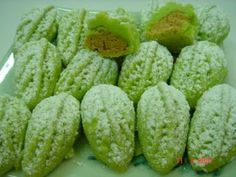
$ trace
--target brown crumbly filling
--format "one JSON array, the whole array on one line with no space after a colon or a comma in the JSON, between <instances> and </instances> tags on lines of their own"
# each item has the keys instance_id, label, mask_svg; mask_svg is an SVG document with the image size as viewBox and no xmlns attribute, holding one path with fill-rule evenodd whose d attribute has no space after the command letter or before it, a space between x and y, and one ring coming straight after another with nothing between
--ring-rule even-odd
<instances>
[{"instance_id":1,"label":"brown crumbly filling","mask_svg":"<svg viewBox=\"0 0 236 177\"><path fill-rule=\"evenodd\" d=\"M92 50L97 51L103 54L104 55L113 55L118 52L120 52L118 53L124 52L127 50L128 44L123 40L117 36L110 32L102 30L98 30L98 31L88 36L85 41L86 46L90 48Z\"/></svg>"},{"instance_id":2,"label":"brown crumbly filling","mask_svg":"<svg viewBox=\"0 0 236 177\"><path fill-rule=\"evenodd\" d=\"M180 11L176 11L172 12L164 17L154 24L150 31L150 34L154 35L158 33L169 32L167 31L177 32L183 23L188 20L188 17Z\"/></svg>"}]
</instances>

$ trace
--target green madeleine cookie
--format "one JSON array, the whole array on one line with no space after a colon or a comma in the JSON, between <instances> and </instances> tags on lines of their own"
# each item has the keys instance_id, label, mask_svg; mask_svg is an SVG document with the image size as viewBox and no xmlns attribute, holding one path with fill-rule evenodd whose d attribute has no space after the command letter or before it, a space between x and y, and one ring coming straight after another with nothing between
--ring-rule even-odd
<instances>
[{"instance_id":1,"label":"green madeleine cookie","mask_svg":"<svg viewBox=\"0 0 236 177\"><path fill-rule=\"evenodd\" d=\"M0 176L10 170L14 167L18 170L21 166L21 163L23 146L25 135L26 130L28 122L31 116L30 112L24 103L17 99L13 97L6 95L2 96L0 96Z\"/></svg>"},{"instance_id":2,"label":"green madeleine cookie","mask_svg":"<svg viewBox=\"0 0 236 177\"><path fill-rule=\"evenodd\" d=\"M79 130L80 118L80 105L78 101L73 97L67 94L63 93L58 95L47 98L40 102L33 111L31 121L30 119L26 134L24 154L23 156L22 167L24 172L26 176L35 177L41 177L45 176L57 167L61 162L67 155L71 150Z\"/></svg>"},{"instance_id":3,"label":"green madeleine cookie","mask_svg":"<svg viewBox=\"0 0 236 177\"><path fill-rule=\"evenodd\" d=\"M217 43L218 44L222 43L229 33L230 29L230 26L229 21L225 14L219 9L218 9L216 5L213 5L209 4L207 5L202 5L197 8L196 9L197 14L199 21L200 26L198 35L198 39L201 40L206 40Z\"/></svg>"},{"instance_id":4,"label":"green madeleine cookie","mask_svg":"<svg viewBox=\"0 0 236 177\"><path fill-rule=\"evenodd\" d=\"M132 17L128 12L120 8L113 12L107 12L103 11L99 13L87 20L88 26L88 31L86 31L84 42L84 46L92 50L97 51L104 57L118 57L126 55L135 52L139 47L139 34L136 26Z\"/></svg>"},{"instance_id":5,"label":"green madeleine cookie","mask_svg":"<svg viewBox=\"0 0 236 177\"><path fill-rule=\"evenodd\" d=\"M37 8L33 9L28 13L23 16L20 23L17 28L16 33L14 45L14 52L15 52L25 43L29 41L40 40L38 39L45 38L51 42L55 39L57 32L57 28L56 17L57 13L55 8L52 6L48 6L44 8Z\"/></svg>"},{"instance_id":6,"label":"green madeleine cookie","mask_svg":"<svg viewBox=\"0 0 236 177\"><path fill-rule=\"evenodd\" d=\"M61 73L60 78L56 85L55 92L55 93L66 92L72 95L78 99L81 100L86 92L94 85L101 84L116 84L117 79L118 75L118 70L117 63L113 60L108 59L100 57L97 52L90 51L85 49L83 49L79 51L79 52L72 60L65 70Z\"/></svg>"},{"instance_id":7,"label":"green madeleine cookie","mask_svg":"<svg viewBox=\"0 0 236 177\"><path fill-rule=\"evenodd\" d=\"M86 11L82 9L83 10L76 10L69 12L65 13L59 21L58 31L57 42L57 47L63 56L63 65L67 65L76 54L78 52L80 43L82 30Z\"/></svg>"},{"instance_id":8,"label":"green madeleine cookie","mask_svg":"<svg viewBox=\"0 0 236 177\"><path fill-rule=\"evenodd\" d=\"M167 47L171 52L175 53L179 53L182 48L188 45L193 44L197 35L198 29L198 21L193 8L191 4L184 5L173 2L169 2L164 6L158 9L151 17L144 30L144 35L147 40L157 40L161 44Z\"/></svg>"},{"instance_id":9,"label":"green madeleine cookie","mask_svg":"<svg viewBox=\"0 0 236 177\"><path fill-rule=\"evenodd\" d=\"M181 52L175 64L171 79L171 85L178 89L184 93L191 107L194 108L198 100L204 92L214 85L221 83L227 74L227 66L225 56L223 50L213 43L206 41L201 41L191 46L185 47Z\"/></svg>"},{"instance_id":10,"label":"green madeleine cookie","mask_svg":"<svg viewBox=\"0 0 236 177\"><path fill-rule=\"evenodd\" d=\"M191 164L194 170L209 172L213 171L231 161L235 158L236 154L236 89L226 84L222 84L214 87L205 92L198 102L195 112L191 121L190 130L188 140L188 157Z\"/></svg>"},{"instance_id":11,"label":"green madeleine cookie","mask_svg":"<svg viewBox=\"0 0 236 177\"><path fill-rule=\"evenodd\" d=\"M134 152L134 142L135 120L135 114L133 104L128 97L120 88L115 86L102 84L97 86L92 87L86 94L81 104L82 120L84 131L87 138L90 144L97 159L98 159L105 163L109 167L116 170L120 171L124 171L128 166L133 156Z\"/></svg>"},{"instance_id":12,"label":"green madeleine cookie","mask_svg":"<svg viewBox=\"0 0 236 177\"><path fill-rule=\"evenodd\" d=\"M171 73L173 64L173 58L168 50L163 46L159 44L155 41L151 41L149 42L143 42L137 52L131 55L128 55L123 62L118 84L120 88L122 88L128 95L130 99L134 101L134 104L138 102L140 97L147 87L155 85L161 81L166 81L169 77Z\"/></svg>"},{"instance_id":13,"label":"green madeleine cookie","mask_svg":"<svg viewBox=\"0 0 236 177\"><path fill-rule=\"evenodd\" d=\"M44 38L38 41L32 41L25 44L20 48L15 56L16 62L16 69L15 73L16 81L16 94L19 98L23 99L29 108L32 109L43 99L52 95L53 91L60 74L61 70L61 59L58 54L56 48L45 39Z\"/></svg>"},{"instance_id":14,"label":"green madeleine cookie","mask_svg":"<svg viewBox=\"0 0 236 177\"><path fill-rule=\"evenodd\" d=\"M144 92L138 104L137 110L138 128L139 138L143 153L151 167L155 170L159 172L164 174L170 172L178 163L184 154L189 126L189 112L190 108L187 101L182 93L173 87L168 85L163 82L161 82L156 86L151 87Z\"/></svg>"}]
</instances>

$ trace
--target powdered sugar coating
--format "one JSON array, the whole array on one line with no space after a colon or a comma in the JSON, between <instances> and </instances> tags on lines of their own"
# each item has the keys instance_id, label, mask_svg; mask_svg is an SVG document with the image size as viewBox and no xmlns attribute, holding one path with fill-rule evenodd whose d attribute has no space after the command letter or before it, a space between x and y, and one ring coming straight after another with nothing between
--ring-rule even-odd
<instances>
[{"instance_id":1,"label":"powdered sugar coating","mask_svg":"<svg viewBox=\"0 0 236 177\"><path fill-rule=\"evenodd\" d=\"M115 84L117 80L118 74L118 68L117 63L113 60L101 57L97 52L90 51L83 48L72 60L65 70L61 74L59 80L56 85L55 93L65 92L72 95L81 101L84 95L92 86L100 84Z\"/></svg>"},{"instance_id":2,"label":"powdered sugar coating","mask_svg":"<svg viewBox=\"0 0 236 177\"><path fill-rule=\"evenodd\" d=\"M78 51L80 46L79 46L81 38L81 35L83 28L84 19L86 12L83 8L82 10L75 10L67 13L63 15L59 22L58 32L57 41L57 47L63 56L63 65L67 65L76 54Z\"/></svg>"},{"instance_id":3,"label":"powdered sugar coating","mask_svg":"<svg viewBox=\"0 0 236 177\"><path fill-rule=\"evenodd\" d=\"M140 143L144 154L150 165L157 171L163 173L167 173L178 164L178 159L182 158L185 148L186 144L189 125L189 112L190 108L187 101L182 93L173 87L168 85L163 82L161 82L156 86L151 87L144 92L138 104L137 110L138 126L138 130Z\"/></svg>"},{"instance_id":4,"label":"powdered sugar coating","mask_svg":"<svg viewBox=\"0 0 236 177\"><path fill-rule=\"evenodd\" d=\"M223 50L213 43L206 41L201 41L191 46L185 47L181 52L175 64L173 72L171 79L171 84L185 94L186 97L191 107L195 107L196 103L202 94L211 87L222 82L225 77L227 73L227 65L225 57Z\"/></svg>"},{"instance_id":5,"label":"powdered sugar coating","mask_svg":"<svg viewBox=\"0 0 236 177\"><path fill-rule=\"evenodd\" d=\"M56 21L56 17L57 13L56 9L52 6L48 6L44 8L36 8L25 14L22 18L20 23L17 28L16 33L14 48L15 52L26 42L38 40L42 38L45 38L51 42L52 41L53 41L56 36L57 32L57 27L58 25Z\"/></svg>"},{"instance_id":6,"label":"powdered sugar coating","mask_svg":"<svg viewBox=\"0 0 236 177\"><path fill-rule=\"evenodd\" d=\"M57 81L59 77L61 70L61 59L58 54L56 48L45 39L43 39L36 41L32 41L25 44L20 48L15 56L16 62L16 69L15 73L16 79L16 94L19 98L23 99L29 108L32 109L43 99L48 97L52 95Z\"/></svg>"},{"instance_id":7,"label":"powdered sugar coating","mask_svg":"<svg viewBox=\"0 0 236 177\"><path fill-rule=\"evenodd\" d=\"M1 175L10 170L14 167L18 170L21 166L22 153L24 140L25 138L25 134L28 122L31 116L30 112L24 103L17 99L11 96L5 95L4 96L0 96L0 175Z\"/></svg>"},{"instance_id":8,"label":"powdered sugar coating","mask_svg":"<svg viewBox=\"0 0 236 177\"><path fill-rule=\"evenodd\" d=\"M33 111L32 118L29 122L26 134L24 154L23 158L22 165L23 170L27 176L45 176L55 168L65 158L67 154L71 149L73 145L79 130L80 118L80 105L78 101L73 97L65 93L61 93L61 94L47 98L40 102Z\"/></svg>"},{"instance_id":9,"label":"powdered sugar coating","mask_svg":"<svg viewBox=\"0 0 236 177\"><path fill-rule=\"evenodd\" d=\"M133 156L134 150L134 134L135 114L133 104L128 97L120 88L115 86L102 84L97 86L92 87L86 94L81 104L82 119L84 131L89 142L95 154L96 158L100 160L110 167L119 171L125 170L128 166Z\"/></svg>"},{"instance_id":10,"label":"powdered sugar coating","mask_svg":"<svg viewBox=\"0 0 236 177\"><path fill-rule=\"evenodd\" d=\"M197 14L199 21L200 26L198 36L198 40L206 40L217 43L222 43L223 41L227 36L230 30L230 26L229 21L227 17L224 12L219 9L216 5L207 4L205 5L199 5L196 9Z\"/></svg>"},{"instance_id":11,"label":"powdered sugar coating","mask_svg":"<svg viewBox=\"0 0 236 177\"><path fill-rule=\"evenodd\" d=\"M163 46L159 44L155 41L151 41L149 42L145 42L141 43L140 49L135 53L126 57L122 66L121 72L119 78L119 84L118 82L119 87L123 89L128 95L130 99L137 103L140 97L147 87L152 86L156 84L161 81L166 81L169 77L171 73L173 64L173 58L168 50Z\"/></svg>"},{"instance_id":12,"label":"powdered sugar coating","mask_svg":"<svg viewBox=\"0 0 236 177\"><path fill-rule=\"evenodd\" d=\"M236 153L236 90L232 87L224 84L213 87L209 91L205 92L198 102L194 115L191 122L190 131L188 139L188 154L192 165L195 170L202 170L206 172L212 171L222 166L231 161L235 157ZM204 159L204 158L209 160L209 163L202 163L198 160Z\"/></svg>"}]
</instances>

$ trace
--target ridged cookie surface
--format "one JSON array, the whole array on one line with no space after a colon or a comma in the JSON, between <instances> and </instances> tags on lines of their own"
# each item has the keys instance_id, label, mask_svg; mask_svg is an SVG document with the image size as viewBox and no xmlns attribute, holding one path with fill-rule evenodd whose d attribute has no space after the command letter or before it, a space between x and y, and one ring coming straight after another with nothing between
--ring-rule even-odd
<instances>
[{"instance_id":1,"label":"ridged cookie surface","mask_svg":"<svg viewBox=\"0 0 236 177\"><path fill-rule=\"evenodd\" d=\"M85 49L83 49L75 56L71 62L63 72L61 73L60 78L57 84L55 89L55 93L66 92L72 95L78 99L81 100L86 92L93 86L99 84L116 84L117 79L118 75L118 70L117 63L113 60L101 57L97 52L90 51Z\"/></svg>"},{"instance_id":2,"label":"ridged cookie surface","mask_svg":"<svg viewBox=\"0 0 236 177\"><path fill-rule=\"evenodd\" d=\"M15 56L16 62L16 69L15 73L16 81L16 94L19 98L23 99L29 108L32 109L43 99L51 96L53 92L61 71L61 59L58 54L56 48L45 39L44 38L38 41L32 41L25 44L20 48Z\"/></svg>"},{"instance_id":3,"label":"ridged cookie surface","mask_svg":"<svg viewBox=\"0 0 236 177\"><path fill-rule=\"evenodd\" d=\"M193 169L208 172L210 172L224 165L234 159L236 155L236 90L232 87L226 84L222 84L214 87L205 92L198 102L194 115L191 121L190 130L188 140L188 157Z\"/></svg>"},{"instance_id":4,"label":"ridged cookie surface","mask_svg":"<svg viewBox=\"0 0 236 177\"><path fill-rule=\"evenodd\" d=\"M181 160L185 150L189 126L189 112L190 108L187 101L182 93L173 87L168 85L163 82L161 82L156 86L151 87L144 92L138 104L137 110L138 132L139 138L143 153L151 167L157 171L161 173L167 173L171 171L178 163Z\"/></svg>"},{"instance_id":5,"label":"ridged cookie surface","mask_svg":"<svg viewBox=\"0 0 236 177\"><path fill-rule=\"evenodd\" d=\"M23 147L28 120L31 118L31 114L26 105L22 102L16 98L12 97L13 96L3 95L5 96L0 96L0 175L1 175L10 170L14 167L18 170L21 166L21 163Z\"/></svg>"},{"instance_id":6,"label":"ridged cookie surface","mask_svg":"<svg viewBox=\"0 0 236 177\"><path fill-rule=\"evenodd\" d=\"M225 77L227 73L227 65L225 56L223 50L213 43L206 41L201 41L191 46L185 47L181 52L175 64L171 79L171 84L185 94L186 97L191 107L195 107L198 100L204 92L213 86L221 83Z\"/></svg>"},{"instance_id":7,"label":"ridged cookie surface","mask_svg":"<svg viewBox=\"0 0 236 177\"><path fill-rule=\"evenodd\" d=\"M63 56L63 65L67 65L76 54L78 52L80 43L82 30L84 21L84 16L85 18L86 11L82 9L83 10L76 10L69 12L65 13L59 21L58 27L57 46L58 50L60 51Z\"/></svg>"},{"instance_id":8,"label":"ridged cookie surface","mask_svg":"<svg viewBox=\"0 0 236 177\"><path fill-rule=\"evenodd\" d=\"M161 81L167 81L171 73L173 64L173 58L168 50L163 46L159 44L155 41L151 41L149 42L143 42L137 52L131 55L128 55L123 62L118 84L120 88L124 90L128 95L130 99L136 103L138 102L140 97L147 87L155 85Z\"/></svg>"},{"instance_id":9,"label":"ridged cookie surface","mask_svg":"<svg viewBox=\"0 0 236 177\"><path fill-rule=\"evenodd\" d=\"M202 5L197 8L196 9L197 14L198 16L200 27L199 26L198 40L206 40L220 44L221 43L222 43L229 33L230 29L229 19L226 16L224 12L223 12L215 5L207 4L209 5Z\"/></svg>"},{"instance_id":10,"label":"ridged cookie surface","mask_svg":"<svg viewBox=\"0 0 236 177\"><path fill-rule=\"evenodd\" d=\"M33 111L32 118L29 122L26 134L24 154L23 156L22 167L24 172L27 176L34 177L41 177L45 176L58 166L72 148L74 142L79 130L80 118L80 105L78 101L73 97L67 94L63 93L58 95L47 98L40 102Z\"/></svg>"},{"instance_id":11,"label":"ridged cookie surface","mask_svg":"<svg viewBox=\"0 0 236 177\"><path fill-rule=\"evenodd\" d=\"M135 114L133 104L129 99L127 95L119 88L115 86L102 84L97 86L92 87L86 94L81 104L82 119L84 131L87 138L97 159L101 160L103 162L109 167L119 171L126 170L133 156L134 150L134 142L135 120Z\"/></svg>"},{"instance_id":12,"label":"ridged cookie surface","mask_svg":"<svg viewBox=\"0 0 236 177\"><path fill-rule=\"evenodd\" d=\"M28 13L23 16L17 28L16 33L14 46L14 50L15 52L25 43L31 41L40 40L38 39L45 38L51 42L55 39L57 32L58 25L56 21L57 10L52 6L48 6L44 8L36 8L32 10Z\"/></svg>"}]
</instances>

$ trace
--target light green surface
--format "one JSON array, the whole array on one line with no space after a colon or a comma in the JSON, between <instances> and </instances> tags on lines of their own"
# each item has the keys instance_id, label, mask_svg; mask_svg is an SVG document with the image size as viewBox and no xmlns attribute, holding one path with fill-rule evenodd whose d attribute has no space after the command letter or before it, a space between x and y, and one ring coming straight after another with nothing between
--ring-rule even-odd
<instances>
[{"instance_id":1,"label":"light green surface","mask_svg":"<svg viewBox=\"0 0 236 177\"><path fill-rule=\"evenodd\" d=\"M135 11L142 9L146 0L86 0L88 1L82 0L46 0L30 0L0 0L0 25L1 23L0 32L0 69L7 60L4 56L7 55L7 51L9 50L14 38L16 27L22 14L34 7L41 7L47 4L52 4L58 7L71 8L82 8L82 7L94 10L110 9L114 9L117 7L127 7L128 10ZM124 173L117 173L109 169L99 162L95 160L89 160L87 157L93 155L88 145L79 139L76 144L76 154L74 158L63 163L49 176L52 177L75 177L79 176L86 177L116 177L120 176L129 177L148 177L161 176L145 164L142 164L138 166L131 164L129 169ZM236 8L236 0L212 0L211 2L216 4L226 12L230 20L231 30L229 35L225 41L224 48L228 62L229 74L225 81L236 88L236 20L234 19L236 15L235 6ZM236 173L236 159L218 172L211 174L203 174L199 175L194 172L189 165L183 165L170 173L165 177L186 177L201 176L203 177L208 176L233 177ZM3 77L3 73L0 74L0 94L6 93L10 93L14 90L13 75L14 70L11 70L6 76L3 82L1 82L1 77ZM23 177L23 174L19 172L12 172L4 176L7 177L11 177L15 176L19 177ZM205 0L195 1L194 0L190 1L184 1L197 3L206 2Z\"/></svg>"}]
</instances>

